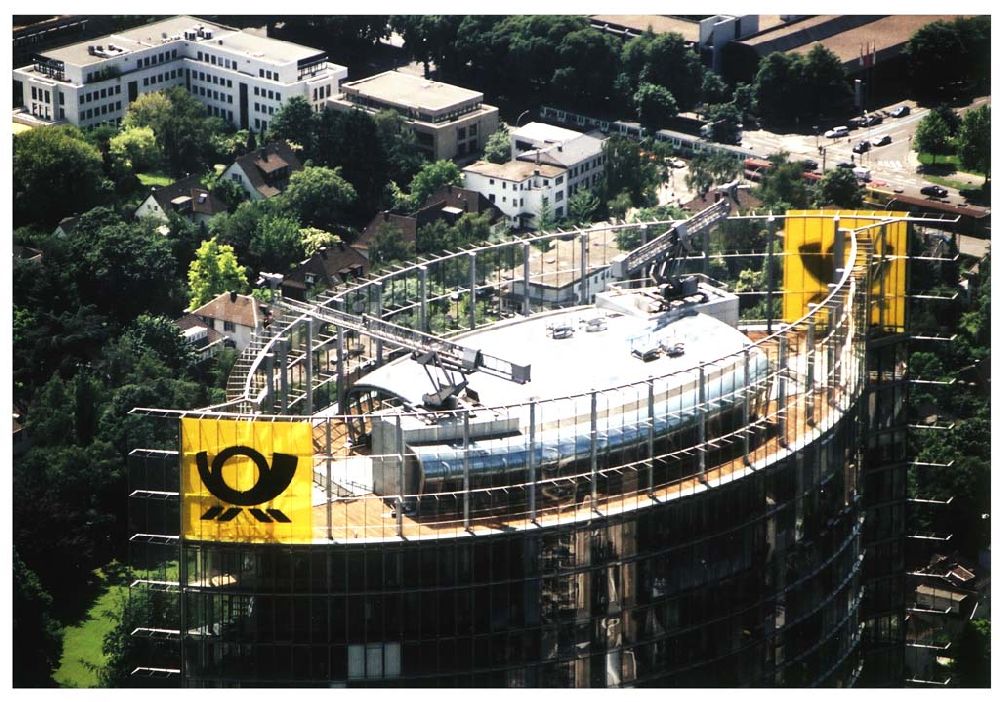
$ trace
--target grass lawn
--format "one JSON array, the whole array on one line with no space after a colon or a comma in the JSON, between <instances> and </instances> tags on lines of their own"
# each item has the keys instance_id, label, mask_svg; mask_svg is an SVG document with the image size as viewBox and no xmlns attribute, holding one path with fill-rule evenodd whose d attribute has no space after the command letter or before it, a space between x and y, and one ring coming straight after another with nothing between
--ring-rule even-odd
<instances>
[{"instance_id":1,"label":"grass lawn","mask_svg":"<svg viewBox=\"0 0 1000 702\"><path fill-rule=\"evenodd\" d=\"M167 175L162 173L138 173L136 176L142 185L146 187L156 186L161 187L167 186L173 183L174 179Z\"/></svg>"},{"instance_id":2,"label":"grass lawn","mask_svg":"<svg viewBox=\"0 0 1000 702\"><path fill-rule=\"evenodd\" d=\"M120 598L125 596L128 588L127 584L107 584L106 578L100 573L101 578L106 584L83 620L75 626L67 626L65 630L62 655L59 666L54 675L54 679L61 687L80 688L92 688L98 685L97 674L86 665L102 666L104 662L102 651L103 639L106 633L115 626L110 614L116 611Z\"/></svg>"}]
</instances>

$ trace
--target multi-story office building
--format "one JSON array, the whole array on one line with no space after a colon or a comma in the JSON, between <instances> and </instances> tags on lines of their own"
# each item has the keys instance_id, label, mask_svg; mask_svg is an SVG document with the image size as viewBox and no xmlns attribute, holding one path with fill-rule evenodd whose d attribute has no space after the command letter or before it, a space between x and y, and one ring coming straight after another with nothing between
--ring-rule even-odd
<instances>
[{"instance_id":1,"label":"multi-story office building","mask_svg":"<svg viewBox=\"0 0 1000 702\"><path fill-rule=\"evenodd\" d=\"M33 64L14 69L15 90L20 86L26 111L45 122L65 122L84 127L104 123L119 123L130 103L143 94L174 86L183 87L207 107L209 112L242 129L265 130L276 112L293 96L303 97L319 110L347 76L347 69L329 62L324 51L217 25L191 16L178 16L106 36L34 54Z\"/></svg>"},{"instance_id":2,"label":"multi-story office building","mask_svg":"<svg viewBox=\"0 0 1000 702\"><path fill-rule=\"evenodd\" d=\"M483 149L487 140L499 126L499 108L483 103L483 93L456 86L395 71L389 71L371 77L342 84L341 93L328 100L329 109L344 111L358 108L374 113L384 109L395 110L404 118L414 131L417 144L429 160L450 160L465 161L474 159Z\"/></svg>"},{"instance_id":3,"label":"multi-story office building","mask_svg":"<svg viewBox=\"0 0 1000 702\"><path fill-rule=\"evenodd\" d=\"M781 227L785 250L768 254L769 271L783 257L780 311L760 323L739 321L736 300L700 275L675 276L700 260L676 258L686 238L726 234L724 200L685 224L646 223L659 238L612 259L608 289L591 296L588 257L531 257L560 239L583 250L607 245L629 224L489 244L398 269L374 279L350 281L312 304L284 300L282 316L248 345L230 378L227 404L197 411L136 410L175 432L162 445L134 451L130 464L133 561L145 569L132 590L149 604L150 621L135 630L140 655L135 674L191 686L847 686L879 667L902 679L902 543L905 496L905 347L891 341L905 328L905 256L914 223L899 213L792 212L758 222L774 238ZM583 276L576 306L522 297L512 317L510 303L515 276L528 286L556 275Z\"/></svg>"},{"instance_id":4,"label":"multi-story office building","mask_svg":"<svg viewBox=\"0 0 1000 702\"><path fill-rule=\"evenodd\" d=\"M548 124L531 122L510 132L511 154L516 160L545 164L566 169L566 194L569 198L580 189L591 189L596 187L604 170L603 135L595 136Z\"/></svg>"}]
</instances>

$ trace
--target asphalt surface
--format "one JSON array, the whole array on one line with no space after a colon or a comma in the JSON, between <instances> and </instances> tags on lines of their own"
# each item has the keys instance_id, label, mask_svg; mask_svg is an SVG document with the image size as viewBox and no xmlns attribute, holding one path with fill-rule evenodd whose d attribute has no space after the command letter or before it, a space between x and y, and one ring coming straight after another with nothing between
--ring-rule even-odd
<instances>
[{"instance_id":1,"label":"asphalt surface","mask_svg":"<svg viewBox=\"0 0 1000 702\"><path fill-rule=\"evenodd\" d=\"M744 131L743 145L763 157L783 150L788 152L793 160L811 159L819 163L821 172L825 161L825 169L835 168L838 162L852 162L871 168L873 182L894 189L900 189L904 194L921 197L920 188L928 183L917 170L919 164L916 151L912 150L912 140L918 124L930 111L926 108L917 107L913 101L904 101L873 112L886 113L882 123L874 126L851 130L848 137L833 139L824 138L822 129L818 134L799 134L780 135L762 130ZM854 154L851 148L861 140L875 141L884 134L892 138L891 144L873 148L864 154ZM910 115L898 118L889 117L888 112L899 104L907 104L911 109ZM957 109L960 115L973 107L990 103L990 96L975 99L970 105ZM967 180L970 187L976 187L982 182L980 178L970 176L966 178L957 173L949 177L956 180ZM947 202L957 203L965 201L954 188L948 188ZM821 154L820 147L826 152Z\"/></svg>"}]
</instances>

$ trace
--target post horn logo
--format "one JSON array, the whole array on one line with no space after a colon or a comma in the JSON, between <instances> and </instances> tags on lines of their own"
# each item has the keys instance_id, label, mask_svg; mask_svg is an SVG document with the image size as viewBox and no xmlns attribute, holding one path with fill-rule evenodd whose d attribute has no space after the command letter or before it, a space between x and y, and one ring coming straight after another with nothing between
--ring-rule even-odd
<instances>
[{"instance_id":1,"label":"post horn logo","mask_svg":"<svg viewBox=\"0 0 1000 702\"><path fill-rule=\"evenodd\" d=\"M273 499L282 493L290 484L295 472L298 458L293 455L275 453L270 466L261 453L250 447L238 445L225 448L216 455L209 468L208 452L203 451L196 453L196 462L201 479L210 492L222 501L237 506L225 509L221 506L212 506L202 515L201 520L231 521L242 512L242 507L249 507L248 512L259 522L268 523L275 522L290 523L291 519L278 509L270 508L263 510L255 506ZM234 456L245 456L254 462L258 470L258 480L250 489L243 491L235 490L226 483L222 474L223 465Z\"/></svg>"}]
</instances>

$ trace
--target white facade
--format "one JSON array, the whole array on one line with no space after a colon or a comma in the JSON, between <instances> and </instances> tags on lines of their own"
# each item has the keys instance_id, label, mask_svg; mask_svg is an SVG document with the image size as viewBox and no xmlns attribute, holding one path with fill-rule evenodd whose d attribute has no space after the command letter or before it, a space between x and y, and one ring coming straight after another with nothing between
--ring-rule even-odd
<instances>
[{"instance_id":1,"label":"white facade","mask_svg":"<svg viewBox=\"0 0 1000 702\"><path fill-rule=\"evenodd\" d=\"M532 161L564 168L566 172L567 186L566 196L570 197L581 189L595 189L604 171L603 139L549 124L533 122L510 132L511 157L523 161Z\"/></svg>"},{"instance_id":2,"label":"white facade","mask_svg":"<svg viewBox=\"0 0 1000 702\"><path fill-rule=\"evenodd\" d=\"M512 227L538 227L543 204L546 200L551 208L552 217L556 220L566 216L567 182L566 169L542 164L536 164L519 161L512 161L505 164L478 162L463 169L464 187L480 193L504 213Z\"/></svg>"},{"instance_id":3,"label":"white facade","mask_svg":"<svg viewBox=\"0 0 1000 702\"><path fill-rule=\"evenodd\" d=\"M347 68L328 62L323 51L211 24L193 17L179 16L116 34L39 53L33 65L14 69L14 80L20 82L26 110L42 120L85 126L121 121L129 104L140 95L176 85L186 89L213 113L239 128L265 129L279 108L293 96L302 96L318 111L347 76Z\"/></svg>"}]
</instances>

